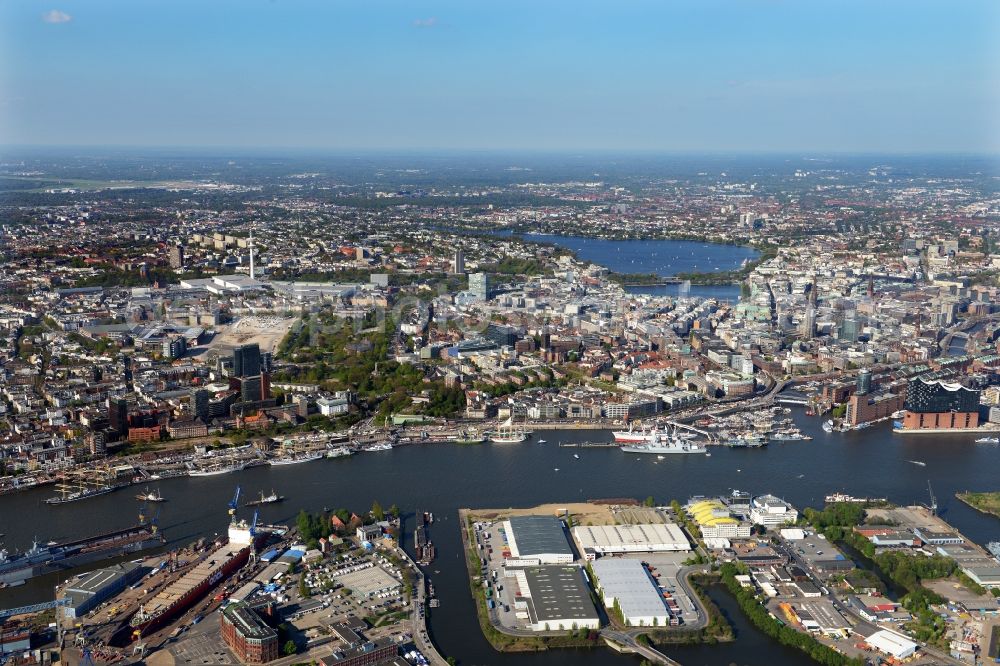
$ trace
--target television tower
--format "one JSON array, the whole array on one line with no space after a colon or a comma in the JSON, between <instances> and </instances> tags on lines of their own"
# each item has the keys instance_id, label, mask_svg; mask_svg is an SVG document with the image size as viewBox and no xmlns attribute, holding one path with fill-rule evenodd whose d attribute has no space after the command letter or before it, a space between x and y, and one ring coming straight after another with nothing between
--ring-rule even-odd
<instances>
[{"instance_id":1,"label":"television tower","mask_svg":"<svg viewBox=\"0 0 1000 666\"><path fill-rule=\"evenodd\" d=\"M249 243L250 259L250 273L249 273L251 280L255 279L254 251L253 233L251 230L250 235Z\"/></svg>"}]
</instances>

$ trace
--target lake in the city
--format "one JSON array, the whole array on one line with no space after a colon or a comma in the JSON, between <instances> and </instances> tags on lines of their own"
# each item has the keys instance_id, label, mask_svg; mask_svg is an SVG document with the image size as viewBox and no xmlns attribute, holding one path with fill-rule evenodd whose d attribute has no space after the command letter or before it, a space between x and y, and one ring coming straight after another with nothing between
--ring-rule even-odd
<instances>
[{"instance_id":1,"label":"lake in the city","mask_svg":"<svg viewBox=\"0 0 1000 666\"><path fill-rule=\"evenodd\" d=\"M702 272L717 272L737 269L746 261L754 261L760 254L751 247L682 240L616 240L549 234L528 233L520 236L527 240L547 243L571 250L581 259L603 266L617 273L653 273L663 277L672 277L679 273ZM627 292L664 296L690 296L733 301L739 300L740 289L738 284L724 285L688 285L670 284L664 285L626 287Z\"/></svg>"},{"instance_id":2,"label":"lake in the city","mask_svg":"<svg viewBox=\"0 0 1000 666\"><path fill-rule=\"evenodd\" d=\"M932 482L944 518L980 544L1000 538L1000 521L972 510L954 499L955 491L996 489L1000 447L973 443L974 435L898 435L886 423L850 433L825 433L819 420L796 408L793 417L813 441L777 442L758 450L715 448L712 455L675 455L656 462L653 457L630 455L614 448L585 450L557 446L562 441L611 440L606 431L540 431L524 444L463 446L446 444L417 445L292 466L260 467L225 476L164 480L155 485L169 501L160 506L160 524L172 547L223 531L227 519L226 505L238 483L249 496L274 489L290 498L283 504L263 507L262 520L271 523L291 523L298 510L345 507L364 512L376 498L385 506L396 503L408 513L405 544L408 548L416 512L433 511L436 520L430 531L440 556L428 569L442 604L430 614L431 633L443 652L464 664L545 665L635 664L638 660L603 649L516 655L495 653L480 633L468 585L457 516L460 507L508 507L626 496L685 500L694 494L719 495L736 488L758 493L773 492L799 506L820 506L829 492L884 496L897 503L928 503L928 481ZM41 503L53 490L44 488L0 497L0 525L7 547L27 548L35 535L46 540L82 536L134 522L138 506L133 489L58 507ZM737 625L739 640L727 645L664 648L665 652L687 666L810 664L804 656L773 644L746 623L725 592L712 593ZM38 578L19 588L0 590L0 608L51 598L58 575Z\"/></svg>"}]
</instances>

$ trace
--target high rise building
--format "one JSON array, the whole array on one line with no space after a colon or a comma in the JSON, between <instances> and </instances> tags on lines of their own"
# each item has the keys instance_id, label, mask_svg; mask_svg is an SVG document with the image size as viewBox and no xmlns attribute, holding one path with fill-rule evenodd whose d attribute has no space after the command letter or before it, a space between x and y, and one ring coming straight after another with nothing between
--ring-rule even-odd
<instances>
[{"instance_id":1,"label":"high rise building","mask_svg":"<svg viewBox=\"0 0 1000 666\"><path fill-rule=\"evenodd\" d=\"M249 377L261 374L261 355L258 343L253 343L235 347L233 355L233 376L238 377Z\"/></svg>"},{"instance_id":2,"label":"high rise building","mask_svg":"<svg viewBox=\"0 0 1000 666\"><path fill-rule=\"evenodd\" d=\"M810 306L806 311L802 321L801 330L802 337L811 338L815 336L816 330L816 313L814 308Z\"/></svg>"},{"instance_id":3,"label":"high rise building","mask_svg":"<svg viewBox=\"0 0 1000 666\"><path fill-rule=\"evenodd\" d=\"M205 420L209 419L209 411L210 393L207 389L199 388L191 390L190 397L190 409L193 416Z\"/></svg>"},{"instance_id":4,"label":"high rise building","mask_svg":"<svg viewBox=\"0 0 1000 666\"><path fill-rule=\"evenodd\" d=\"M845 317L839 328L838 335L839 339L844 341L855 342L857 341L861 330L861 325L858 319L853 317Z\"/></svg>"},{"instance_id":5,"label":"high rise building","mask_svg":"<svg viewBox=\"0 0 1000 666\"><path fill-rule=\"evenodd\" d=\"M162 345L162 356L168 360L174 360L183 357L187 349L186 339L182 336L173 336L164 339Z\"/></svg>"},{"instance_id":6,"label":"high rise building","mask_svg":"<svg viewBox=\"0 0 1000 666\"><path fill-rule=\"evenodd\" d=\"M469 290L478 300L488 300L491 296L490 280L488 274L480 272L481 273L474 273L469 275Z\"/></svg>"},{"instance_id":7,"label":"high rise building","mask_svg":"<svg viewBox=\"0 0 1000 666\"><path fill-rule=\"evenodd\" d=\"M182 245L175 245L170 248L169 253L169 263L172 268L183 268L185 259L184 246Z\"/></svg>"},{"instance_id":8,"label":"high rise building","mask_svg":"<svg viewBox=\"0 0 1000 666\"><path fill-rule=\"evenodd\" d=\"M458 274L465 274L465 260L464 253L461 249L457 249L454 254L453 262L453 273Z\"/></svg>"},{"instance_id":9,"label":"high rise building","mask_svg":"<svg viewBox=\"0 0 1000 666\"><path fill-rule=\"evenodd\" d=\"M120 435L124 435L128 430L128 404L126 400L120 399L108 398L108 417L110 424L112 430Z\"/></svg>"},{"instance_id":10,"label":"high rise building","mask_svg":"<svg viewBox=\"0 0 1000 666\"><path fill-rule=\"evenodd\" d=\"M857 389L856 391L857 395L862 396L866 395L871 392L872 384L872 372L870 368L863 368L859 373L857 380Z\"/></svg>"}]
</instances>

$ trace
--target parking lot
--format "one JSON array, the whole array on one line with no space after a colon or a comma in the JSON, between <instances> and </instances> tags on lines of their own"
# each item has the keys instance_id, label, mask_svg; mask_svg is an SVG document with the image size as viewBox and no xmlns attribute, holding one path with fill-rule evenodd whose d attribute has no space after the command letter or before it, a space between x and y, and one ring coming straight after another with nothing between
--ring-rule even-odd
<instances>
[{"instance_id":1,"label":"parking lot","mask_svg":"<svg viewBox=\"0 0 1000 666\"><path fill-rule=\"evenodd\" d=\"M174 658L179 666L186 664L200 665L236 664L240 663L227 648L218 632L218 616L215 615L192 627L178 641L167 649Z\"/></svg>"},{"instance_id":2,"label":"parking lot","mask_svg":"<svg viewBox=\"0 0 1000 666\"><path fill-rule=\"evenodd\" d=\"M486 588L487 598L495 604L493 611L494 616L503 627L520 630L527 630L527 618L517 618L514 598L517 592L517 584L514 578L505 578L504 573L505 558L503 553L507 549L506 538L502 526L502 520L491 523L476 523L481 529L476 531L477 548L481 563L485 560L480 569L481 579Z\"/></svg>"},{"instance_id":3,"label":"parking lot","mask_svg":"<svg viewBox=\"0 0 1000 666\"><path fill-rule=\"evenodd\" d=\"M699 617L697 606L678 582L678 576L684 561L690 557L690 553L643 553L624 556L631 559L638 559L646 563L650 567L650 572L663 592L668 592L675 601L680 613L680 617L682 625L697 623Z\"/></svg>"}]
</instances>

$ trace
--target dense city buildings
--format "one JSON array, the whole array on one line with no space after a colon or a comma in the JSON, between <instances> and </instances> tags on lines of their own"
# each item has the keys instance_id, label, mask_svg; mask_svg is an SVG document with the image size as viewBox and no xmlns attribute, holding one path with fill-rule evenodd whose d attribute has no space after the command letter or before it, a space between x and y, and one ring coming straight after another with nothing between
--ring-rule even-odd
<instances>
[{"instance_id":1,"label":"dense city buildings","mask_svg":"<svg viewBox=\"0 0 1000 666\"><path fill-rule=\"evenodd\" d=\"M718 447L747 450L818 445L789 413L800 409L831 435L872 427L909 442L947 431L987 445L1000 433L1000 293L998 289L1000 209L985 178L961 170L946 176L912 163L880 167L860 158L822 164L762 162L708 172L665 166L660 174L577 179L541 164L534 172L505 171L490 185L458 176L446 187L417 172L350 171L352 180L323 171L254 163L256 171L209 160L204 170L164 160L171 169L191 172L168 187L110 187L9 193L2 205L3 295L0 299L0 492L44 487L48 504L76 503L160 479L220 477L258 466L291 466L421 444L490 444L517 456L519 443L560 439L559 430L594 429L593 442L567 441L566 460L586 458L591 445L664 469L693 455L718 462ZM747 584L775 601L768 609L794 626L826 636L847 651L862 638L888 655L911 647L874 631L858 638L826 587L854 565L801 524L813 518L778 495L731 491L722 497L697 496L676 507L618 509L600 521L571 523L558 511L482 519L474 530L484 570L472 571L490 618L522 639L604 631L604 613L621 627L697 628L697 597L685 588L688 562L713 561L749 569ZM310 544L284 543L306 590L365 617L404 612L411 582L398 566L398 525L348 514L331 518ZM279 627L293 615L322 612L303 599L285 600L270 557L253 575L265 577L219 613L199 619L243 663L267 663L303 646L289 645ZM877 548L943 550L977 586L993 587L1000 575L982 553L930 520L900 528L910 514L856 533ZM391 636L361 622L312 655L325 664L377 664L433 651L429 638ZM107 617L109 600L135 595L139 574L101 564L62 591L73 618ZM899 616L856 590L843 598L860 618ZM38 170L60 179L61 165L35 157L5 169L14 181ZM421 563L438 556L428 517L413 533ZM157 513L143 508L138 540L154 529ZM264 488L254 506L282 501L281 490ZM61 545L41 547L52 561L67 554ZM151 489L136 496L143 503L162 499ZM331 588L352 591L328 600Z\"/></svg>"}]
</instances>

